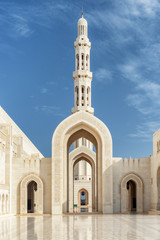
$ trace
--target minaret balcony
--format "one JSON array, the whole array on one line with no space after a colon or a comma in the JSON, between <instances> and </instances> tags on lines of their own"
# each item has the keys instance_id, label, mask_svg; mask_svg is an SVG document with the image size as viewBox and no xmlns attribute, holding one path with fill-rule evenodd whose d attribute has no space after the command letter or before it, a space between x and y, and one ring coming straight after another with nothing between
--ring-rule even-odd
<instances>
[{"instance_id":1,"label":"minaret balcony","mask_svg":"<svg viewBox=\"0 0 160 240\"><path fill-rule=\"evenodd\" d=\"M86 46L90 48L91 48L91 41L90 43L88 37L87 39L83 39L83 37L79 38L74 42L74 48L76 48L78 46Z\"/></svg>"},{"instance_id":2,"label":"minaret balcony","mask_svg":"<svg viewBox=\"0 0 160 240\"><path fill-rule=\"evenodd\" d=\"M88 70L78 70L74 72L73 73L73 79L75 79L79 77L87 77L91 79L92 79L92 72L91 72Z\"/></svg>"},{"instance_id":3,"label":"minaret balcony","mask_svg":"<svg viewBox=\"0 0 160 240\"><path fill-rule=\"evenodd\" d=\"M94 108L93 108L89 106L74 106L72 109L72 114L76 112L83 111L85 111L94 115Z\"/></svg>"}]
</instances>

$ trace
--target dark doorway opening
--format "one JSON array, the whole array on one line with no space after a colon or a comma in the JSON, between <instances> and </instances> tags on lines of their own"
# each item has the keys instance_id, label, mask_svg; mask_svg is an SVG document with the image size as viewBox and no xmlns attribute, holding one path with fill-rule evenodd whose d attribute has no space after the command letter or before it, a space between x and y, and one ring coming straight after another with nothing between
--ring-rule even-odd
<instances>
[{"instance_id":1,"label":"dark doorway opening","mask_svg":"<svg viewBox=\"0 0 160 240\"><path fill-rule=\"evenodd\" d=\"M136 183L132 180L131 180L127 182L128 198L128 210L132 212L136 212L137 205L136 192Z\"/></svg>"},{"instance_id":2,"label":"dark doorway opening","mask_svg":"<svg viewBox=\"0 0 160 240\"><path fill-rule=\"evenodd\" d=\"M83 190L81 193L81 205L86 205L86 194Z\"/></svg>"},{"instance_id":3,"label":"dark doorway opening","mask_svg":"<svg viewBox=\"0 0 160 240\"><path fill-rule=\"evenodd\" d=\"M33 213L35 212L36 204L36 198L35 194L36 196L37 187L37 183L35 181L32 181L28 184L27 189L27 213Z\"/></svg>"}]
</instances>

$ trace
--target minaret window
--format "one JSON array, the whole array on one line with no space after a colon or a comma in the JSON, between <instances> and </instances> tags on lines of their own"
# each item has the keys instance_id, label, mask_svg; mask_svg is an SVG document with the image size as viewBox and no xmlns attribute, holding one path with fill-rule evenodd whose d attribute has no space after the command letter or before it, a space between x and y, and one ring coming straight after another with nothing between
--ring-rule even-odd
<instances>
[{"instance_id":1,"label":"minaret window","mask_svg":"<svg viewBox=\"0 0 160 240\"><path fill-rule=\"evenodd\" d=\"M79 54L77 54L76 57L76 69L79 70Z\"/></svg>"},{"instance_id":2,"label":"minaret window","mask_svg":"<svg viewBox=\"0 0 160 240\"><path fill-rule=\"evenodd\" d=\"M88 87L87 90L87 106L91 105L90 104L90 87Z\"/></svg>"},{"instance_id":3,"label":"minaret window","mask_svg":"<svg viewBox=\"0 0 160 240\"><path fill-rule=\"evenodd\" d=\"M84 54L81 55L82 63L82 70L84 70Z\"/></svg>"},{"instance_id":4,"label":"minaret window","mask_svg":"<svg viewBox=\"0 0 160 240\"><path fill-rule=\"evenodd\" d=\"M82 92L81 103L83 107L85 103L84 97L86 97L84 95L85 91L85 87L83 86L82 85L81 94Z\"/></svg>"},{"instance_id":5,"label":"minaret window","mask_svg":"<svg viewBox=\"0 0 160 240\"><path fill-rule=\"evenodd\" d=\"M84 34L87 35L87 27L85 26Z\"/></svg>"},{"instance_id":6,"label":"minaret window","mask_svg":"<svg viewBox=\"0 0 160 240\"><path fill-rule=\"evenodd\" d=\"M75 94L76 101L76 105L79 106L79 90L77 86L76 86L75 90L76 96Z\"/></svg>"},{"instance_id":7,"label":"minaret window","mask_svg":"<svg viewBox=\"0 0 160 240\"><path fill-rule=\"evenodd\" d=\"M86 58L86 68L88 71L89 61L89 55L87 53Z\"/></svg>"}]
</instances>

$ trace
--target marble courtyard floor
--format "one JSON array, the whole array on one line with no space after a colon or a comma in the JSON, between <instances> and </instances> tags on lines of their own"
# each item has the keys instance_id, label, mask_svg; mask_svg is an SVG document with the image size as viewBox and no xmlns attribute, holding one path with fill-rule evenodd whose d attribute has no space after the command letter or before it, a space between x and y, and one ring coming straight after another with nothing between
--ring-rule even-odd
<instances>
[{"instance_id":1,"label":"marble courtyard floor","mask_svg":"<svg viewBox=\"0 0 160 240\"><path fill-rule=\"evenodd\" d=\"M41 239L48 240L73 240L104 240L104 239L108 240L112 239L121 240L134 240L138 239L143 240L160 240L160 216L156 215L91 215L76 215L54 216L34 216L36 217L28 216L8 216L0 217L0 240L37 240Z\"/></svg>"}]
</instances>

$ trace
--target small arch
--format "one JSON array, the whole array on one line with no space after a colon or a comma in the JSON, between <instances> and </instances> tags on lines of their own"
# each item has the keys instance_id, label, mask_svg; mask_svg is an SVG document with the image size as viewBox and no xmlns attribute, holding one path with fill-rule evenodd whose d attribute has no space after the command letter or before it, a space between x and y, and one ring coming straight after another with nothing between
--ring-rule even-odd
<instances>
[{"instance_id":1,"label":"small arch","mask_svg":"<svg viewBox=\"0 0 160 240\"><path fill-rule=\"evenodd\" d=\"M124 213L129 211L129 207L128 209L129 203L129 193L127 188L128 186L128 182L129 184L131 183L134 187L135 185L136 197L136 212L143 212L143 182L141 178L137 175L134 173L129 173L123 177L121 181L121 212Z\"/></svg>"},{"instance_id":2,"label":"small arch","mask_svg":"<svg viewBox=\"0 0 160 240\"><path fill-rule=\"evenodd\" d=\"M88 201L89 197L88 192L85 188L83 188L79 190L78 193L78 205L81 206L87 206L88 205Z\"/></svg>"},{"instance_id":3,"label":"small arch","mask_svg":"<svg viewBox=\"0 0 160 240\"><path fill-rule=\"evenodd\" d=\"M22 180L20 184L20 213L23 214L27 214L28 210L28 187L29 183L34 182L37 184L36 202L36 206L35 212L39 214L43 214L43 183L39 176L35 174L30 174L26 176L25 176Z\"/></svg>"}]
</instances>

